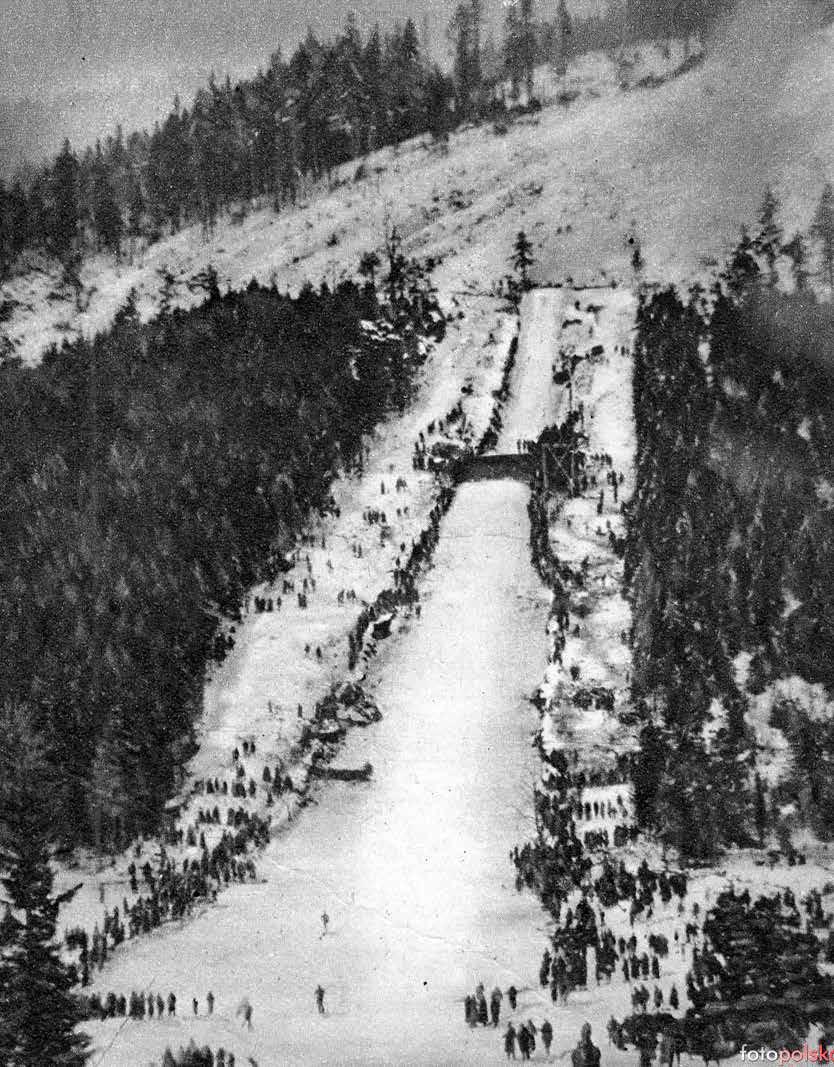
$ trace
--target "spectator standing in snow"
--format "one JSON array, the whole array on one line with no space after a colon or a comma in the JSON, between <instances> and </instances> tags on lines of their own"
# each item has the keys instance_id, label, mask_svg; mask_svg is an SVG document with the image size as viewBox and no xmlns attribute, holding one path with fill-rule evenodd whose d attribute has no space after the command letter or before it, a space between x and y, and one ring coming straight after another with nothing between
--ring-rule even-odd
<instances>
[{"instance_id":1,"label":"spectator standing in snow","mask_svg":"<svg viewBox=\"0 0 834 1067\"><path fill-rule=\"evenodd\" d=\"M477 1018L475 999L471 994L467 994L464 1001L465 1013L465 1020L468 1025L473 1028L476 1024Z\"/></svg>"},{"instance_id":2,"label":"spectator standing in snow","mask_svg":"<svg viewBox=\"0 0 834 1067\"><path fill-rule=\"evenodd\" d=\"M593 1043L591 1037L591 1025L586 1023L582 1025L580 1042L571 1054L572 1067L600 1067L601 1060L600 1051Z\"/></svg>"},{"instance_id":3,"label":"spectator standing in snow","mask_svg":"<svg viewBox=\"0 0 834 1067\"><path fill-rule=\"evenodd\" d=\"M487 1026L489 1022L488 1010L483 985L479 984L476 990L477 1016L478 1023L482 1025Z\"/></svg>"},{"instance_id":4,"label":"spectator standing in snow","mask_svg":"<svg viewBox=\"0 0 834 1067\"><path fill-rule=\"evenodd\" d=\"M492 1023L494 1028L498 1028L500 1014L501 1004L503 997L501 990L496 986L491 993L490 1004L490 1010Z\"/></svg>"},{"instance_id":5,"label":"spectator standing in snow","mask_svg":"<svg viewBox=\"0 0 834 1067\"><path fill-rule=\"evenodd\" d=\"M522 1060L529 1060L531 1052L530 1041L530 1036L524 1023L519 1026L517 1034L517 1038L519 1049L521 1053Z\"/></svg>"},{"instance_id":6,"label":"spectator standing in snow","mask_svg":"<svg viewBox=\"0 0 834 1067\"><path fill-rule=\"evenodd\" d=\"M315 997L318 1013L325 1014L324 1001L325 992L322 986L319 984L316 988L315 993Z\"/></svg>"}]
</instances>

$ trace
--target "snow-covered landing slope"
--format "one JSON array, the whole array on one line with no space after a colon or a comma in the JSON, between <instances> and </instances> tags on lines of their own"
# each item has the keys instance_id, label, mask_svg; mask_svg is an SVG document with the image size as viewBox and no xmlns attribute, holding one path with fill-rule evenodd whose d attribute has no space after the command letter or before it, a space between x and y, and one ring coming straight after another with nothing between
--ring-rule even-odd
<instances>
[{"instance_id":1,"label":"snow-covered landing slope","mask_svg":"<svg viewBox=\"0 0 834 1067\"><path fill-rule=\"evenodd\" d=\"M233 887L188 925L167 927L118 951L96 982L98 992L175 991L185 1018L91 1024L99 1065L139 1064L192 1037L266 1064L485 1064L503 1059L500 1037L493 1030L472 1032L463 1023L462 996L479 981L521 989L520 1009L540 1018L551 1006L529 983L547 919L533 896L516 893L509 851L532 833L531 788L537 763L529 741L537 719L528 699L541 670L548 596L529 563L527 489L513 481L464 484L444 522L433 567L422 584L423 615L401 624L401 635L384 646L366 681L384 714L380 724L348 734L340 760L354 767L370 761L375 771L368 785L332 784L315 795L316 805L288 833L274 837L258 861L264 882ZM318 616L292 610L285 635L276 613L248 621L241 635L241 670L225 665L218 673L218 727L208 738L208 755L231 766L229 748L243 723L263 721L263 691L256 704L246 686L262 686L259 669L271 670L264 630L273 641L279 670L289 649L282 704L306 661L297 644ZM510 424L551 381L552 352L544 346L527 350L524 374L515 375L506 413ZM344 519L352 522L363 504L390 507L403 494L379 494L379 481L404 472L373 465ZM242 1031L234 1009L244 995L255 1007L254 1031ZM439 387L453 378L454 361L449 354L434 361ZM312 993L319 981L326 989L327 1016L317 1015ZM403 463L396 436L377 460ZM468 358L473 373L488 358L472 343ZM210 988L216 999L214 1016L205 1016L205 996ZM415 433L409 419L385 434ZM320 913L326 908L331 920L326 936L321 936ZM198 1019L187 1014L192 995L201 1001ZM271 740L258 732L259 754Z\"/></svg>"}]
</instances>

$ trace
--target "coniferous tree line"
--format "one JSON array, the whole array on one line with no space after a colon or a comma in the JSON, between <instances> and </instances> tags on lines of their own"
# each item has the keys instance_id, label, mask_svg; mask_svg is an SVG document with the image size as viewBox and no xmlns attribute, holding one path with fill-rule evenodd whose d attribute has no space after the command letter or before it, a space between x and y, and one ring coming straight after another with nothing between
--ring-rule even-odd
<instances>
[{"instance_id":1,"label":"coniferous tree line","mask_svg":"<svg viewBox=\"0 0 834 1067\"><path fill-rule=\"evenodd\" d=\"M623 3L610 5L604 10L587 14L571 13L565 3L560 3L555 19L542 21L535 31L537 62L561 62L594 51L613 52L625 45L649 41L703 37L709 33L719 18L730 13L735 5L735 0L627 0Z\"/></svg>"},{"instance_id":2,"label":"coniferous tree line","mask_svg":"<svg viewBox=\"0 0 834 1067\"><path fill-rule=\"evenodd\" d=\"M2 542L0 549L0 698L20 708L52 774L49 794L52 837L60 843L118 843L138 832L152 830L191 747L191 726L199 713L206 665L224 654L228 639L220 619L238 616L245 589L258 578L275 576L307 512L327 507L333 474L360 461L362 437L386 411L407 402L416 348L406 336L417 337L424 321L439 322L435 299L417 271L397 253L394 311L384 310L372 284L306 287L296 299L252 283L246 292L220 295L213 270L201 279L209 298L195 311L165 311L151 324L141 325L131 299L106 334L50 350L36 370L9 361L0 367L0 466ZM11 772L0 759L0 778Z\"/></svg>"},{"instance_id":3,"label":"coniferous tree line","mask_svg":"<svg viewBox=\"0 0 834 1067\"><path fill-rule=\"evenodd\" d=\"M297 201L305 179L329 177L337 166L377 149L427 132L441 139L459 122L493 117L507 107L505 86L514 104L524 86L528 103L534 100L533 70L538 63L553 62L563 74L567 59L594 49L612 49L630 41L701 32L726 5L724 1L656 4L656 0L633 0L602 15L574 18L562 0L553 21L538 18L534 0L508 5L500 43L484 32L481 0L464 0L455 7L446 32L452 56L452 74L447 75L425 55L412 19L384 34L377 26L364 38L351 17L335 39L321 43L311 31L287 61L275 51L266 69L233 85L228 77L221 84L212 76L187 108L176 97L170 111L151 131L116 132L78 154L67 141L50 164L25 170L9 183L0 182L0 277L7 273L25 250L39 250L58 257L70 271L84 252L103 251L117 256L140 241L150 242L197 221L208 234L225 211L267 196L278 210Z\"/></svg>"},{"instance_id":4,"label":"coniferous tree line","mask_svg":"<svg viewBox=\"0 0 834 1067\"><path fill-rule=\"evenodd\" d=\"M768 190L754 236L745 232L710 296L695 288L687 296L670 289L640 300L635 348L634 405L637 440L636 491L628 510L626 573L633 603L634 697L643 720L640 766L635 778L635 800L640 819L691 856L707 857L716 845L762 843L765 820L761 782L754 773L754 748L745 719L746 695L737 683L732 662L741 651L751 654L746 689L757 693L776 678L796 674L834 691L834 594L829 576L834 572L834 430L830 409L834 373L829 359L834 331L832 303L820 301L809 281L810 248L816 247L820 283L828 277L834 231L831 188L826 185L808 241L800 234L787 240L778 221L778 202ZM825 762L829 734L818 730L816 759Z\"/></svg>"},{"instance_id":5,"label":"coniferous tree line","mask_svg":"<svg viewBox=\"0 0 834 1067\"><path fill-rule=\"evenodd\" d=\"M152 240L196 221L209 231L229 205L267 195L277 208L296 201L304 178L330 175L335 167L375 149L425 132L442 133L450 127L454 93L451 80L424 56L412 19L385 34L377 27L364 38L350 17L342 33L326 44L310 32L288 60L275 51L266 69L236 84L211 78L187 108L176 98L168 115L149 132L116 133L78 155L67 141L53 162L0 186L0 275L9 268L24 249L42 249L64 260L72 254L96 249L117 253L137 238Z\"/></svg>"}]
</instances>

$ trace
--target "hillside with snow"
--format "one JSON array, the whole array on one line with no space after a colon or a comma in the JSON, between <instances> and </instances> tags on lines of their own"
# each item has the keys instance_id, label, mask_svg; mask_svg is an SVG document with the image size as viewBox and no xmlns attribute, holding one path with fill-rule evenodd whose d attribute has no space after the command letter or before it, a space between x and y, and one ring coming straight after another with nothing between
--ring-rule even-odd
<instances>
[{"instance_id":1,"label":"hillside with snow","mask_svg":"<svg viewBox=\"0 0 834 1067\"><path fill-rule=\"evenodd\" d=\"M676 282L706 279L737 238L741 223L754 217L766 182L782 198L785 229L805 227L824 175L834 162L834 135L824 117L834 80L828 60L834 41L834 31L808 29L798 9L768 3L744 9L702 66L655 88L638 86L650 75L659 81L684 62L680 44L665 57L655 45L635 49L622 71L610 57L588 55L572 66L563 89L573 100L515 120L504 133L487 124L452 133L447 150L423 137L342 168L329 187L311 186L297 210L255 209L242 221L221 220L212 238L204 240L195 225L116 266L103 257L85 263L81 312L53 270L36 271L6 283L3 294L14 306L4 330L19 358L32 362L49 343L102 328L134 288L145 315L159 303L160 270L169 269L179 281L179 301L197 300L184 285L210 263L218 270L221 286L241 287L252 278L295 290L306 280L332 282L355 273L361 252L382 246L387 223L404 234L407 253L440 259L434 278L445 301L492 289L508 268L513 234L524 227L534 243L536 280L598 284L629 276L632 241L640 241L647 281ZM552 90L552 73L542 70L538 76L543 90Z\"/></svg>"},{"instance_id":2,"label":"hillside with snow","mask_svg":"<svg viewBox=\"0 0 834 1067\"><path fill-rule=\"evenodd\" d=\"M211 237L192 226L114 262L103 254L84 261L77 295L45 261L3 284L9 351L34 368L50 345L105 329L132 292L146 321L160 309L162 274L174 276L173 304L191 308L206 296L193 281L211 265L222 289L244 289L252 278L287 292L356 276L360 259L397 227L407 256L428 261L448 325L443 340L422 343L409 400L363 437L361 463L333 475L330 511L311 510L280 573L248 590L239 616L222 620L230 653L210 670L179 794L166 800L166 839L147 836L116 854L61 856L56 887L77 892L60 913L61 933L85 931L100 945L85 992L100 1008L121 996L141 1010L90 1013L91 1061L97 1067L145 1067L189 1042L234 1051L237 1064L497 1064L505 1060L505 1026L551 1021L556 1034L547 1061L568 1058L588 1020L605 1065L634 1064L639 1053L613 1044L604 1027L638 1009L643 978L657 1008L679 1021L709 942L700 924L722 891L830 895L831 845L803 830L801 865L759 847L739 847L687 872L688 892L602 898L609 865L676 872L666 847L640 828L628 766L641 741L631 713L634 603L625 586L626 508L638 482L634 334L639 299L668 285L708 287L758 210L766 184L777 192L785 234L805 229L834 160L832 27L819 28L803 5L742 5L703 54L692 57L692 43L646 44L619 56L583 56L561 81L548 69L537 72L544 106L495 124L461 127L442 144L425 137L376 152L303 189L298 206L279 212L261 203L220 219ZM749 701L748 726L774 787L785 777L791 753L772 713L790 701L821 722L831 718L825 689L792 677L775 681ZM150 918L170 872L195 870L248 821L267 828L262 839L180 913ZM560 846L559 781L573 774L568 810L591 858L556 908L531 843ZM584 908L603 942L619 943L611 971L590 944L567 963L563 989L550 949ZM539 481L548 463L539 435L567 428L582 444L580 477L574 444L550 454L571 470L548 496ZM519 230L532 241L531 290L514 304L506 284ZM479 984L502 991L499 1027L477 1025L465 1003ZM390 610L389 595L407 569L419 593ZM477 454L500 458L512 475L492 479ZM435 462L439 455L465 455L471 474ZM703 1045L682 1057L688 1067L707 1057ZM733 661L743 689L750 657ZM832 912L830 899L817 936L822 945ZM720 1034L710 1052L736 1055Z\"/></svg>"}]
</instances>

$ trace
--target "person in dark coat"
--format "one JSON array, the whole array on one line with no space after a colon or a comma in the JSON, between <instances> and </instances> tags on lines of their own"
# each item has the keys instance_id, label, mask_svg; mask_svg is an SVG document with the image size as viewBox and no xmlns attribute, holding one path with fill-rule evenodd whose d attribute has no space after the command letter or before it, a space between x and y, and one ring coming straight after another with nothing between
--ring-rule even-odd
<instances>
[{"instance_id":1,"label":"person in dark coat","mask_svg":"<svg viewBox=\"0 0 834 1067\"><path fill-rule=\"evenodd\" d=\"M477 1014L475 1002L475 998L471 994L467 994L464 1001L465 1011L465 1021L469 1026L474 1028L477 1022Z\"/></svg>"},{"instance_id":2,"label":"person in dark coat","mask_svg":"<svg viewBox=\"0 0 834 1067\"><path fill-rule=\"evenodd\" d=\"M519 1027L517 1034L517 1039L520 1052L523 1060L529 1060L531 1052L530 1041L530 1035L525 1024L522 1023Z\"/></svg>"},{"instance_id":3,"label":"person in dark coat","mask_svg":"<svg viewBox=\"0 0 834 1067\"><path fill-rule=\"evenodd\" d=\"M540 1032L547 1056L549 1055L553 1037L553 1029L549 1020L545 1020L540 1028Z\"/></svg>"},{"instance_id":4,"label":"person in dark coat","mask_svg":"<svg viewBox=\"0 0 834 1067\"><path fill-rule=\"evenodd\" d=\"M501 1005L503 994L499 988L495 987L491 993L490 1004L490 1011L493 1027L497 1028L499 1021Z\"/></svg>"},{"instance_id":5,"label":"person in dark coat","mask_svg":"<svg viewBox=\"0 0 834 1067\"><path fill-rule=\"evenodd\" d=\"M507 991L507 993L511 1010L516 1011L517 995L517 990L515 986L511 985Z\"/></svg>"},{"instance_id":6,"label":"person in dark coat","mask_svg":"<svg viewBox=\"0 0 834 1067\"><path fill-rule=\"evenodd\" d=\"M479 985L476 992L477 1014L478 1023L484 1026L489 1025L489 1019L487 1003L482 985Z\"/></svg>"},{"instance_id":7,"label":"person in dark coat","mask_svg":"<svg viewBox=\"0 0 834 1067\"><path fill-rule=\"evenodd\" d=\"M169 1016L176 1016L176 998L175 993L171 992L168 997L168 1004L167 1002L168 1012Z\"/></svg>"},{"instance_id":8,"label":"person in dark coat","mask_svg":"<svg viewBox=\"0 0 834 1067\"><path fill-rule=\"evenodd\" d=\"M516 1047L517 1035L512 1023L509 1024L504 1036L504 1046L506 1055L508 1059L516 1060Z\"/></svg>"},{"instance_id":9,"label":"person in dark coat","mask_svg":"<svg viewBox=\"0 0 834 1067\"><path fill-rule=\"evenodd\" d=\"M593 1043L591 1037L591 1025L586 1023L582 1026L580 1042L573 1051L571 1059L572 1067L600 1067L601 1059L600 1051Z\"/></svg>"},{"instance_id":10,"label":"person in dark coat","mask_svg":"<svg viewBox=\"0 0 834 1067\"><path fill-rule=\"evenodd\" d=\"M316 987L315 993L315 997L318 1013L321 1014L325 1014L324 1003L324 998L325 992L323 988L320 984Z\"/></svg>"}]
</instances>

